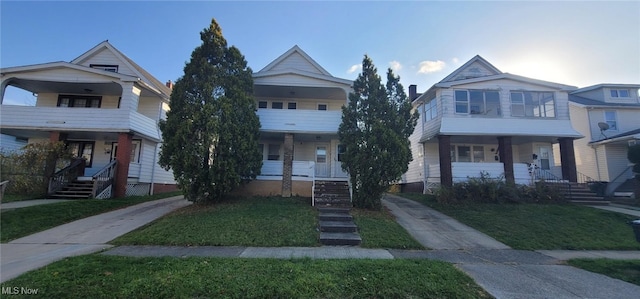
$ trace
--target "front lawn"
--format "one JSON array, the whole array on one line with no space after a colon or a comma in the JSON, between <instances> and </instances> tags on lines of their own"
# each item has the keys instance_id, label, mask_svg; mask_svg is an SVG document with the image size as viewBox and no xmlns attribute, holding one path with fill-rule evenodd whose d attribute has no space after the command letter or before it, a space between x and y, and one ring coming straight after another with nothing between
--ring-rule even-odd
<instances>
[{"instance_id":1,"label":"front lawn","mask_svg":"<svg viewBox=\"0 0 640 299\"><path fill-rule=\"evenodd\" d=\"M19 201L34 199L43 198L41 195L18 194L11 194L5 193L3 195L1 203L5 203Z\"/></svg>"},{"instance_id":2,"label":"front lawn","mask_svg":"<svg viewBox=\"0 0 640 299\"><path fill-rule=\"evenodd\" d=\"M254 197L235 199L216 204L196 204L176 211L158 220L147 226L116 239L111 243L119 245L170 245L193 246L197 245L224 246L264 246L268 247L291 246L318 246L319 234L316 230L317 222L315 209L311 207L308 198Z\"/></svg>"},{"instance_id":3,"label":"front lawn","mask_svg":"<svg viewBox=\"0 0 640 299\"><path fill-rule=\"evenodd\" d=\"M575 259L567 261L569 265L593 272L602 274L614 278L629 282L640 286L640 260L622 260L600 259Z\"/></svg>"},{"instance_id":4,"label":"front lawn","mask_svg":"<svg viewBox=\"0 0 640 299\"><path fill-rule=\"evenodd\" d=\"M418 201L462 222L516 249L533 250L551 250L555 249L576 250L640 250L640 244L635 240L632 228L627 224L636 217L578 205L566 204L485 204L477 203L443 204L436 202L433 196L418 194L397 194Z\"/></svg>"},{"instance_id":5,"label":"front lawn","mask_svg":"<svg viewBox=\"0 0 640 299\"><path fill-rule=\"evenodd\" d=\"M164 193L151 196L141 196L129 197L121 199L93 200L79 200L34 206L2 211L0 217L0 242L6 242L76 220L148 201L179 195L182 194L179 192L173 192L169 193Z\"/></svg>"},{"instance_id":6,"label":"front lawn","mask_svg":"<svg viewBox=\"0 0 640 299\"><path fill-rule=\"evenodd\" d=\"M354 221L357 226L362 239L361 247L370 248L416 249L426 249L410 235L407 231L398 224L393 216L387 210L379 211L373 211L358 209L352 209L350 214L354 217Z\"/></svg>"},{"instance_id":7,"label":"front lawn","mask_svg":"<svg viewBox=\"0 0 640 299\"><path fill-rule=\"evenodd\" d=\"M269 259L203 258L138 258L96 255L90 255L65 259L2 284L1 288L18 286L37 290L40 297L55 298L487 298L491 297L470 278L448 263L426 260L322 260L300 259L287 260ZM21 295L26 298L34 295Z\"/></svg>"}]
</instances>

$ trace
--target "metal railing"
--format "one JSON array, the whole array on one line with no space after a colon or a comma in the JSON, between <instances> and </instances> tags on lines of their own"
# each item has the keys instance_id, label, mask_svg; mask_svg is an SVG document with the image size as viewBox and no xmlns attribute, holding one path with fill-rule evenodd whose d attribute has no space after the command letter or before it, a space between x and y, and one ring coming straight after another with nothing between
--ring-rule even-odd
<instances>
[{"instance_id":1,"label":"metal railing","mask_svg":"<svg viewBox=\"0 0 640 299\"><path fill-rule=\"evenodd\" d=\"M598 181L582 173L578 172L577 173L577 183L583 184L587 184L588 183Z\"/></svg>"},{"instance_id":2,"label":"metal railing","mask_svg":"<svg viewBox=\"0 0 640 299\"><path fill-rule=\"evenodd\" d=\"M605 191L605 195L609 195L613 194L616 189L626 181L631 178L633 178L633 170L632 172L633 165L630 165L627 167L612 180L608 183Z\"/></svg>"},{"instance_id":3,"label":"metal railing","mask_svg":"<svg viewBox=\"0 0 640 299\"><path fill-rule=\"evenodd\" d=\"M534 179L538 180L542 180L548 182L564 182L566 181L550 172L546 170L535 167L532 171L533 171L533 175Z\"/></svg>"},{"instance_id":4,"label":"metal railing","mask_svg":"<svg viewBox=\"0 0 640 299\"><path fill-rule=\"evenodd\" d=\"M92 198L94 198L108 188L112 187L113 185L117 167L117 160L114 160L111 162L95 174L92 177L93 185Z\"/></svg>"},{"instance_id":5,"label":"metal railing","mask_svg":"<svg viewBox=\"0 0 640 299\"><path fill-rule=\"evenodd\" d=\"M84 175L84 171L86 163L84 159L74 159L70 164L70 165L64 168L57 172L50 178L48 188L48 194L52 194L63 189L67 185L75 180L80 176Z\"/></svg>"}]
</instances>

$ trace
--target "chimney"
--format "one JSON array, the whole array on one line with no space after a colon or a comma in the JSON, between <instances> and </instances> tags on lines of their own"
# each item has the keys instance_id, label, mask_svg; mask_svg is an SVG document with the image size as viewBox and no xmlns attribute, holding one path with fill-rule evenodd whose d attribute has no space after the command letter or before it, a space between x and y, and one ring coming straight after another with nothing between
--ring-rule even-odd
<instances>
[{"instance_id":1,"label":"chimney","mask_svg":"<svg viewBox=\"0 0 640 299\"><path fill-rule=\"evenodd\" d=\"M169 79L166 83L166 87L169 87L167 88L172 89L174 85L172 81L170 80Z\"/></svg>"},{"instance_id":2,"label":"chimney","mask_svg":"<svg viewBox=\"0 0 640 299\"><path fill-rule=\"evenodd\" d=\"M418 97L417 90L417 85L413 84L411 85L409 85L409 98L412 102L414 100Z\"/></svg>"}]
</instances>

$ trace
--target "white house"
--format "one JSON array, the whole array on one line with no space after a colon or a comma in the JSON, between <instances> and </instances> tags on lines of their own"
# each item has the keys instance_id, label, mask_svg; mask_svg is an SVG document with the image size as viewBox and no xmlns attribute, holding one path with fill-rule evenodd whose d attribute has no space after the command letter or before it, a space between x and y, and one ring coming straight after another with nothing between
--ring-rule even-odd
<instances>
[{"instance_id":1,"label":"white house","mask_svg":"<svg viewBox=\"0 0 640 299\"><path fill-rule=\"evenodd\" d=\"M414 133L410 137L413 159L401 181L404 191L423 191L435 185L449 186L454 182L465 180L469 177L479 177L482 171L493 177L503 177L510 182L525 184L537 179L577 181L577 177L573 149L573 141L584 136L573 128L569 116L568 94L576 87L524 77L502 72L480 56L476 56L419 96L414 86L410 86L409 95L413 100L413 107L419 111L420 117ZM561 165L555 165L552 146L559 143ZM532 176L529 171L530 164L536 165Z\"/></svg>"},{"instance_id":2,"label":"white house","mask_svg":"<svg viewBox=\"0 0 640 299\"><path fill-rule=\"evenodd\" d=\"M243 188L245 193L266 195L273 194L311 196L314 182L318 180L347 181L347 174L341 170L341 147L338 140L338 128L341 121L341 109L347 102L348 95L351 89L352 81L334 77L296 45L253 75L254 81L254 93L258 108L257 113L261 121L260 138L260 147L263 153L263 165L260 176Z\"/></svg>"},{"instance_id":3,"label":"white house","mask_svg":"<svg viewBox=\"0 0 640 299\"><path fill-rule=\"evenodd\" d=\"M86 167L80 177L92 178L104 192L92 195L98 197L110 197L107 181L113 180L113 195L120 197L126 194L146 194L175 188L175 182L171 172L163 170L157 163L162 138L158 125L159 120L165 118L171 91L170 86L166 86L114 47L108 41L104 41L70 62L56 62L4 68L0 69L0 89L3 102L6 86L13 86L38 95L35 106L1 105L0 133L14 136L31 143L45 140L64 141L78 157L86 158ZM69 176L60 179L52 191L56 191L72 180Z\"/></svg>"},{"instance_id":4,"label":"white house","mask_svg":"<svg viewBox=\"0 0 640 299\"><path fill-rule=\"evenodd\" d=\"M569 108L572 125L586 138L575 141L575 154L577 170L590 180L609 182L607 189L609 195L619 186L633 177L630 163L627 159L627 147L640 142L640 101L639 94L640 84L601 84L577 89L569 94Z\"/></svg>"}]
</instances>

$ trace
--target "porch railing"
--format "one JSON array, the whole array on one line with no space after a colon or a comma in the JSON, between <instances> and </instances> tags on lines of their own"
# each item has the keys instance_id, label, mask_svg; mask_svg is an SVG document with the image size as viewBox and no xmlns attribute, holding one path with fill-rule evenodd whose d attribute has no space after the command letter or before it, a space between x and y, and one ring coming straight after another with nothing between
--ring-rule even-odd
<instances>
[{"instance_id":1,"label":"porch railing","mask_svg":"<svg viewBox=\"0 0 640 299\"><path fill-rule=\"evenodd\" d=\"M64 168L57 172L50 178L48 186L48 194L53 194L61 190L70 183L77 179L80 176L84 175L84 171L86 163L84 159L73 159L70 165Z\"/></svg>"},{"instance_id":2,"label":"porch railing","mask_svg":"<svg viewBox=\"0 0 640 299\"><path fill-rule=\"evenodd\" d=\"M114 180L117 167L117 160L114 160L107 165L95 174L92 177L93 185L92 198L95 198L108 188L112 188Z\"/></svg>"},{"instance_id":3,"label":"porch railing","mask_svg":"<svg viewBox=\"0 0 640 299\"><path fill-rule=\"evenodd\" d=\"M533 169L533 173L532 174L535 180L542 180L548 182L564 182L566 181L550 172L546 170L535 167L537 168Z\"/></svg>"}]
</instances>

